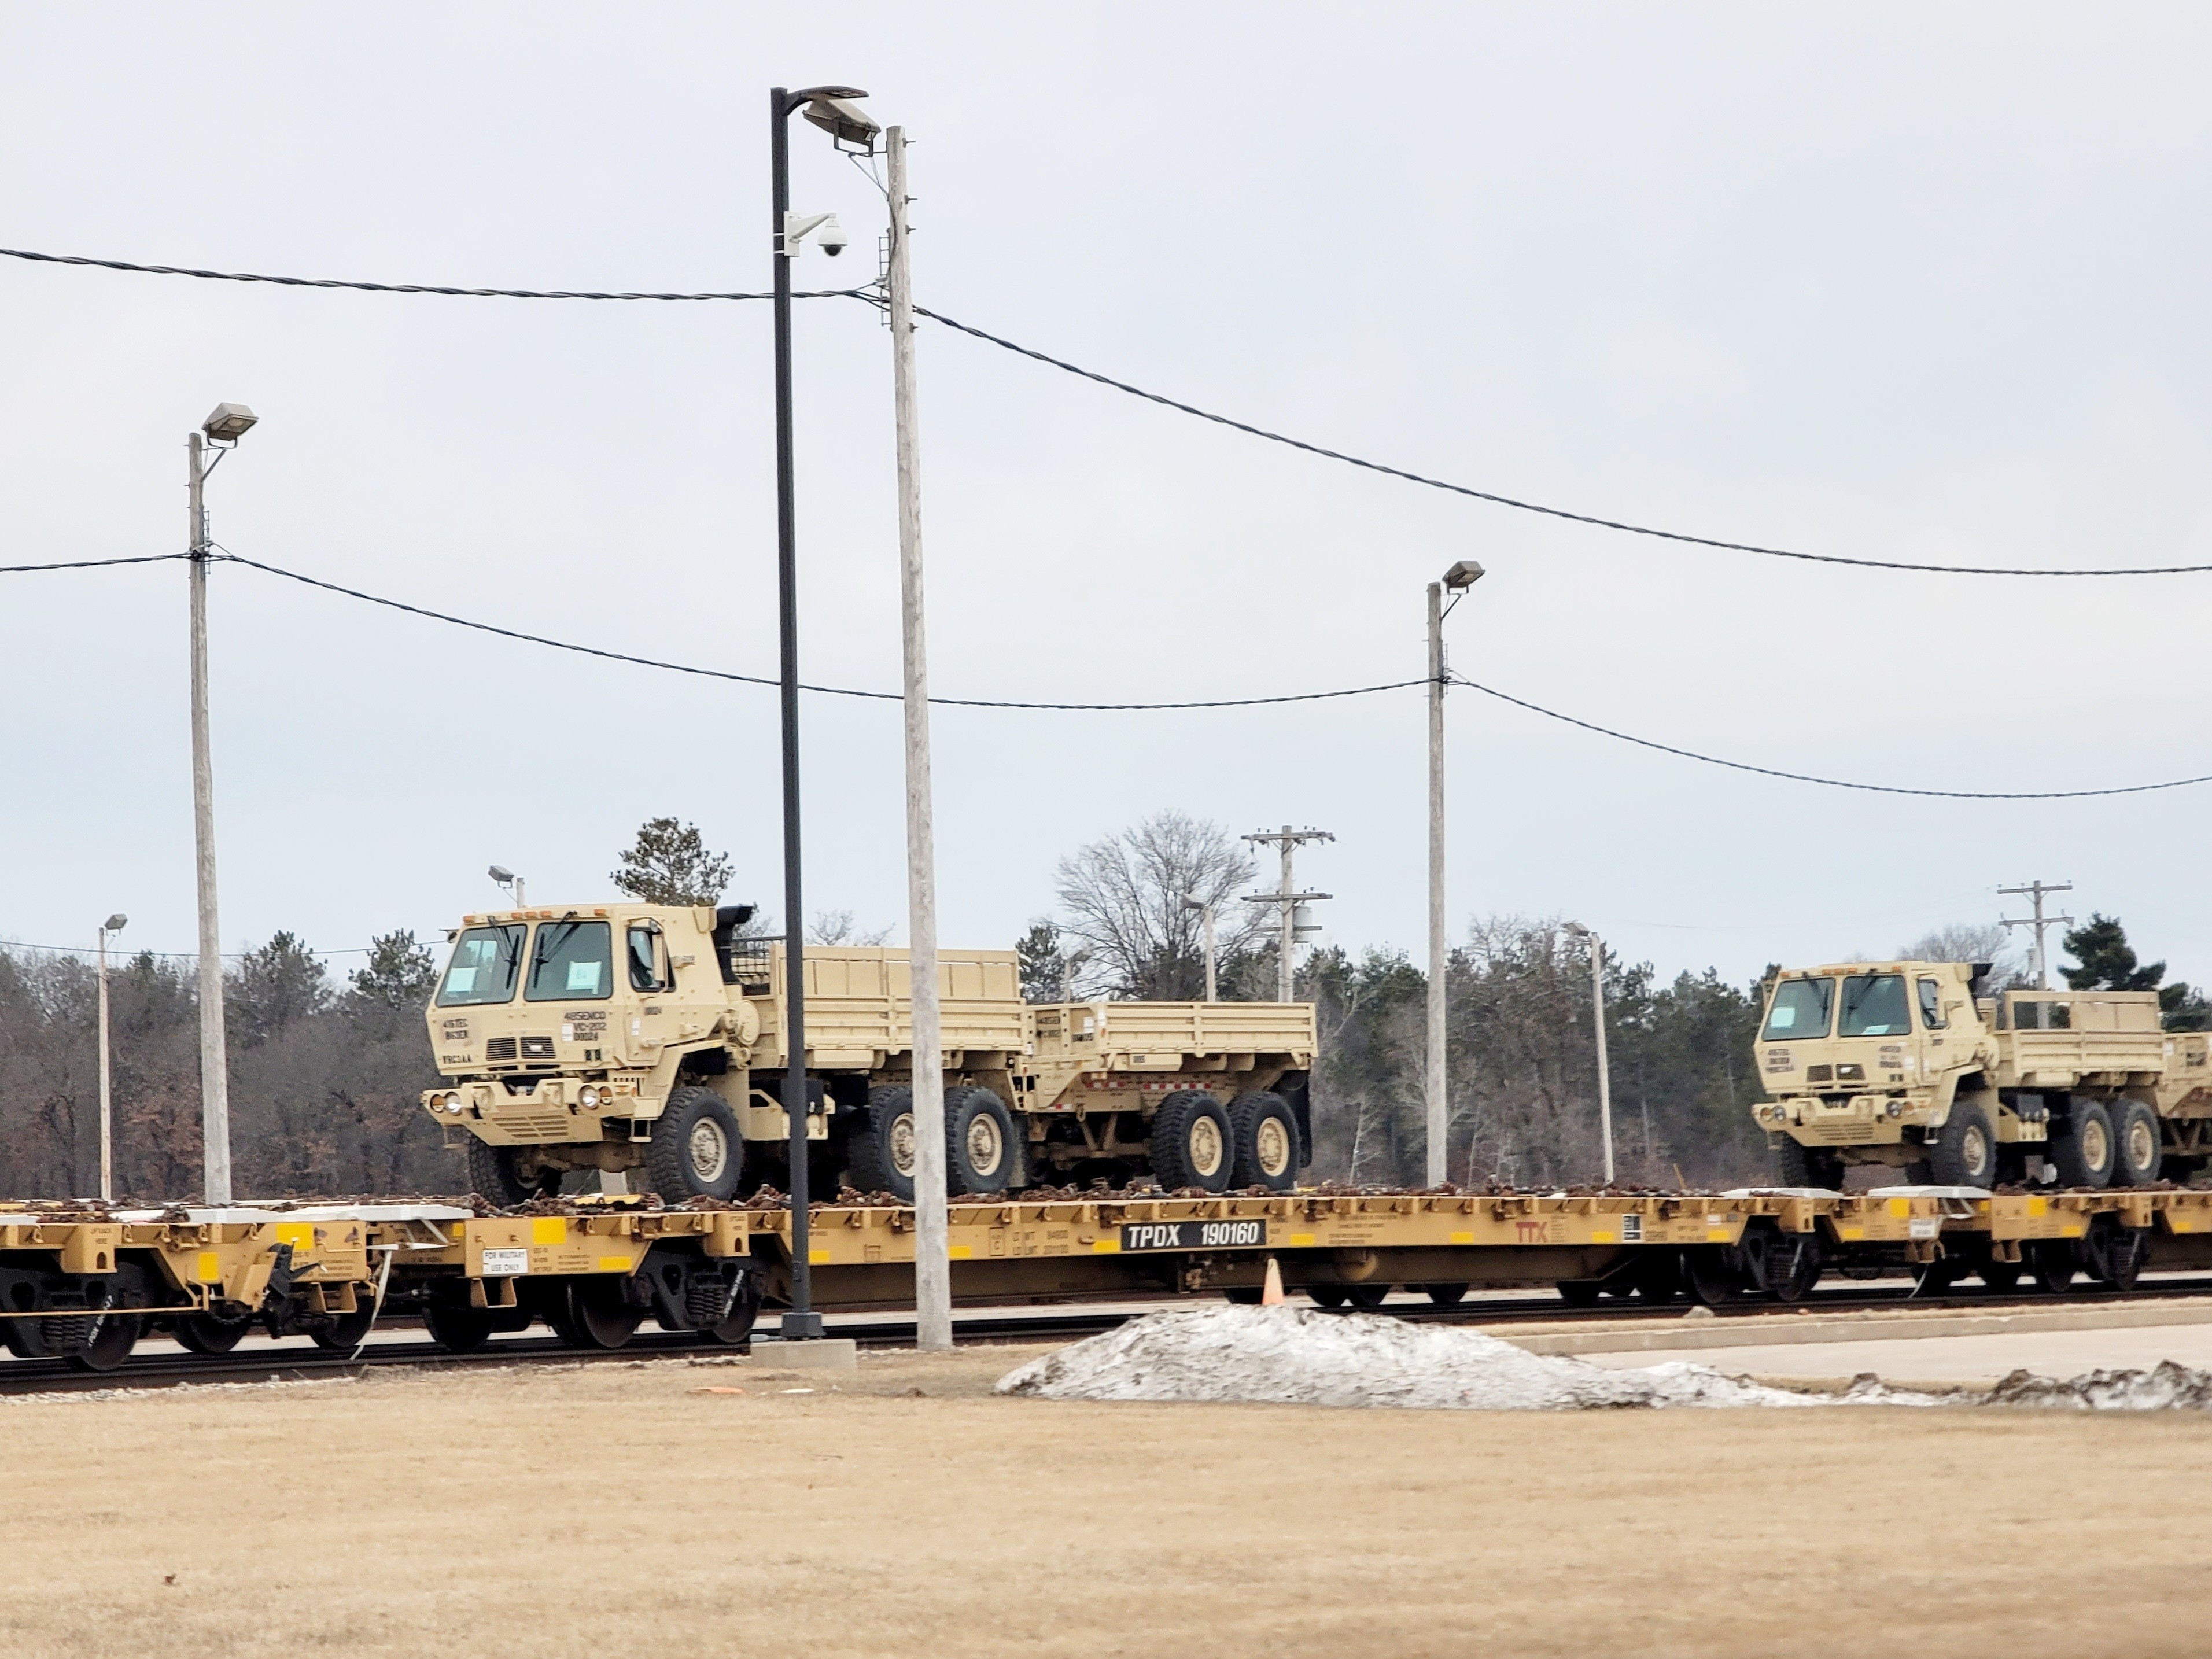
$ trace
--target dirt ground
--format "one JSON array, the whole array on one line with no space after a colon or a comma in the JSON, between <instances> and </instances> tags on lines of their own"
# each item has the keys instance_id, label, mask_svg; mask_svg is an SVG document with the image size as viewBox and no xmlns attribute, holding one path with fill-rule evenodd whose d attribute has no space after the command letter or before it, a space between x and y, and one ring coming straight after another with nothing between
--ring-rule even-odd
<instances>
[{"instance_id":1,"label":"dirt ground","mask_svg":"<svg viewBox=\"0 0 2212 1659\"><path fill-rule=\"evenodd\" d=\"M100 1397L0 1399L0 1650L31 1656L390 1654L574 1656L612 1651L765 1655L1186 1656L1755 1655L2202 1655L2212 1604L2197 1500L2212 1460L2212 1420L1896 1409L1512 1414L1066 1403L989 1397L988 1382L1036 1349L864 1358L857 1378L672 1360Z\"/></svg>"}]
</instances>

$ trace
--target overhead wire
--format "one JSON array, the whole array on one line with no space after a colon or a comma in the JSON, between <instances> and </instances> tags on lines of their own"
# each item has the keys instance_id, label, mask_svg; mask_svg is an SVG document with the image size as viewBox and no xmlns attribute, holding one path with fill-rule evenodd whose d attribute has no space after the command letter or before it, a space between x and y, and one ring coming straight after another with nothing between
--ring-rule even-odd
<instances>
[{"instance_id":1,"label":"overhead wire","mask_svg":"<svg viewBox=\"0 0 2212 1659\"><path fill-rule=\"evenodd\" d=\"M1806 562L1910 573L2007 577L2086 578L2166 575L2212 573L2212 562L2149 566L2054 568L1954 565L1821 553L1681 532L1569 509L1437 477L1349 453L1225 416L1060 358L925 307L915 306L916 313L949 328L1036 362L1129 395L1270 442L1384 476L1516 511L1675 544ZM0 247L0 257L56 264L219 281L406 295L504 299L691 302L760 300L774 297L769 293L731 291L624 292L481 288L295 276L201 269ZM853 298L879 307L883 298L871 285L842 289L799 291L793 298Z\"/></svg>"}]
</instances>

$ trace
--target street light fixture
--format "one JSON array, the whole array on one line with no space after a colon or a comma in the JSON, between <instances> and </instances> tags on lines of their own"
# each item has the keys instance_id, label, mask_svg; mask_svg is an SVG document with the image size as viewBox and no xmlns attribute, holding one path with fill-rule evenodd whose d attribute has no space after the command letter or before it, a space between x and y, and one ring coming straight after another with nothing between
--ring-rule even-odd
<instances>
[{"instance_id":1,"label":"street light fixture","mask_svg":"<svg viewBox=\"0 0 2212 1659\"><path fill-rule=\"evenodd\" d=\"M205 1200L211 1206L227 1206L233 1200L228 1105L228 1073L221 960L208 705L206 626L207 576L210 544L204 505L204 483L210 471L258 418L244 404L220 403L188 439L188 562L191 628L191 709L199 945L198 971Z\"/></svg>"},{"instance_id":2,"label":"street light fixture","mask_svg":"<svg viewBox=\"0 0 2212 1659\"><path fill-rule=\"evenodd\" d=\"M1182 903L1184 910L1200 912L1202 918L1205 984L1205 1000L1210 1004L1218 1000L1215 908L1212 902L1185 896ZM1304 906L1297 907L1298 914L1310 914Z\"/></svg>"},{"instance_id":3,"label":"street light fixture","mask_svg":"<svg viewBox=\"0 0 2212 1659\"><path fill-rule=\"evenodd\" d=\"M119 912L112 914L98 929L98 1009L100 1056L100 1194L103 1203L112 1203L113 1195L109 1001L106 946L109 933L120 932L127 924L127 915Z\"/></svg>"},{"instance_id":4,"label":"street light fixture","mask_svg":"<svg viewBox=\"0 0 2212 1659\"><path fill-rule=\"evenodd\" d=\"M1449 1116L1447 1100L1446 979L1448 966L1445 874L1443 700L1446 681L1442 624L1444 617L1486 571L1473 560L1460 560L1427 588L1429 714L1429 968L1426 1000L1425 1116L1427 1145L1426 1178L1429 1186L1443 1186L1447 1179ZM1450 608L1444 605L1443 595L1448 588L1455 594Z\"/></svg>"},{"instance_id":5,"label":"street light fixture","mask_svg":"<svg viewBox=\"0 0 2212 1659\"><path fill-rule=\"evenodd\" d=\"M1603 981L1604 954L1602 943L1596 933L1580 923L1569 921L1563 930L1571 937L1587 939L1589 950L1593 987L1593 1002L1599 1087L1604 1178L1608 1186L1614 1181L1614 1164L1610 1107L1609 1069L1607 1048Z\"/></svg>"},{"instance_id":6,"label":"street light fixture","mask_svg":"<svg viewBox=\"0 0 2212 1659\"><path fill-rule=\"evenodd\" d=\"M497 884L511 890L517 908L526 908L524 878L501 866L494 865L488 869L487 874Z\"/></svg>"},{"instance_id":7,"label":"street light fixture","mask_svg":"<svg viewBox=\"0 0 2212 1659\"><path fill-rule=\"evenodd\" d=\"M855 103L868 94L855 87L825 85L793 91L777 87L770 91L774 360L776 459L781 776L785 915L786 1068L782 1099L788 1127L788 1190L792 1227L790 1301L779 1333L785 1340L820 1339L822 1317L811 1309L809 1232L808 1128L810 1095L805 1074L803 903L800 829L798 636L791 330L792 263L799 254L806 234L830 223L828 215L802 225L790 213L788 169L789 117L798 112L830 133L837 148L872 154L879 125Z\"/></svg>"}]
</instances>

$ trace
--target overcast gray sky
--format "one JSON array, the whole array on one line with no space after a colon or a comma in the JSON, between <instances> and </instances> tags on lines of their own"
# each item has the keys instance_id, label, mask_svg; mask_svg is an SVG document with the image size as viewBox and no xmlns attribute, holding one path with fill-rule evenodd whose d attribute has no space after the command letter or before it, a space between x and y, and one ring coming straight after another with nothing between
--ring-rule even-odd
<instances>
[{"instance_id":1,"label":"overcast gray sky","mask_svg":"<svg viewBox=\"0 0 2212 1659\"><path fill-rule=\"evenodd\" d=\"M224 269L473 285L696 289L767 286L765 88L846 80L912 134L920 301L1052 353L1318 443L1515 495L1708 535L1881 559L2063 566L2206 562L2208 14L2180 5L1136 5L0 8L0 245ZM2068 790L2212 772L2200 735L2212 576L2034 581L1831 568L1637 538L1486 506L1260 443L929 326L921 337L933 679L942 695L1055 700L1235 697L1418 678L1425 583L1460 556L1491 571L1449 623L1454 667L1519 697L1663 741L1784 769L1923 788ZM766 674L775 666L769 313L764 307L520 302L289 290L0 262L0 563L174 551L184 544L183 437L219 398L250 403L263 422L210 484L215 535L235 552L417 604L620 650ZM290 928L329 950L495 902L489 862L524 871L538 899L593 898L641 818L676 813L739 860L738 896L779 899L774 695L503 643L223 566L213 575L214 726L225 948ZM1620 745L1461 691L1449 699L1451 910L1580 916L1632 957L1727 973L1893 947L1933 924L1995 917L2000 882L2063 878L2184 975L2212 977L2212 896L2189 877L2212 787L2079 802L1929 802L1749 777ZM1421 947L1425 714L1412 690L1334 703L1174 715L939 710L935 719L943 939L997 946L1049 905L1055 860L1166 805L1245 829L1310 822L1340 837L1303 861L1335 941ZM121 908L130 945L188 951L194 941L182 567L0 577L8 768L0 795L0 937L75 945ZM796 321L805 672L825 683L895 690L899 652L888 336L860 304L814 301ZM811 904L904 930L897 708L814 697L805 709ZM882 199L811 127L793 131L795 204L842 215L853 251L800 262L803 286L872 277Z\"/></svg>"}]
</instances>

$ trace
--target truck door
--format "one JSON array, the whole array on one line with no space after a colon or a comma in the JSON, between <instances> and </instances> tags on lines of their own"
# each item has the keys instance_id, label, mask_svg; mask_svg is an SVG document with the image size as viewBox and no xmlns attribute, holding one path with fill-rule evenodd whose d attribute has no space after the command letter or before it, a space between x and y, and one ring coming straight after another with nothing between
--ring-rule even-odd
<instances>
[{"instance_id":1,"label":"truck door","mask_svg":"<svg viewBox=\"0 0 2212 1659\"><path fill-rule=\"evenodd\" d=\"M1921 975L1915 979L1916 1005L1919 1030L1916 1045L1918 1059L1917 1077L1908 1080L1933 1085L1945 1073L1959 1069L1963 1060L1959 1050L1960 1041L1966 1044L1966 1057L1971 1057L1971 1038L1953 1039L1944 1000L1945 988L1939 978Z\"/></svg>"},{"instance_id":2,"label":"truck door","mask_svg":"<svg viewBox=\"0 0 2212 1659\"><path fill-rule=\"evenodd\" d=\"M627 998L625 1007L627 1027L625 1044L633 1064L651 1065L658 1060L661 1048L672 1033L674 1012L670 994L672 989L665 941L657 923L635 919L624 927L623 975Z\"/></svg>"}]
</instances>

